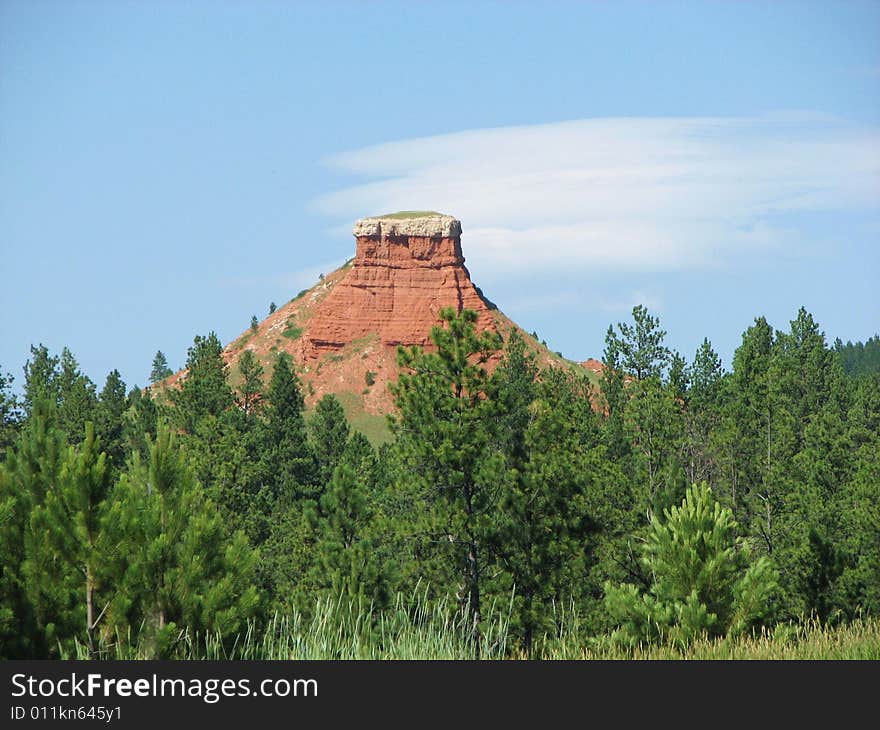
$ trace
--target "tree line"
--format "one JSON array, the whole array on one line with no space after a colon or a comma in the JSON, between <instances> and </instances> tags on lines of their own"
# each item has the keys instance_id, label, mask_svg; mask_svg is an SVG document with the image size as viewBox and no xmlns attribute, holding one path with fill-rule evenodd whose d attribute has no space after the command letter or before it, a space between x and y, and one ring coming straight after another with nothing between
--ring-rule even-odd
<instances>
[{"instance_id":1,"label":"tree line","mask_svg":"<svg viewBox=\"0 0 880 730\"><path fill-rule=\"evenodd\" d=\"M506 614L517 653L533 657L572 624L590 642L686 644L700 637L734 637L789 621L845 622L880 611L880 373L847 374L840 344L830 348L814 318L802 308L786 331L776 330L761 316L745 331L727 372L707 338L690 359L668 349L658 318L636 306L629 321L609 326L599 384L574 369L540 367L521 335L477 332L474 312L445 310L432 331L433 351L400 348L391 441L377 450L348 424L338 399L325 395L307 415L294 362L280 353L267 373L248 350L239 357L234 389L217 335L197 336L188 352L186 376L175 389L128 389L114 369L99 392L66 348L59 356L32 346L20 400L12 395L10 376L0 376L0 553L0 656L59 657L112 644L136 643L149 656L174 657L184 633L209 633L230 642L253 626L295 610L307 618L322 599L350 601L376 616L401 607L398 597L419 591L423 601L457 601L477 647L488 615ZM171 373L159 352L150 377L156 383Z\"/></svg>"}]
</instances>

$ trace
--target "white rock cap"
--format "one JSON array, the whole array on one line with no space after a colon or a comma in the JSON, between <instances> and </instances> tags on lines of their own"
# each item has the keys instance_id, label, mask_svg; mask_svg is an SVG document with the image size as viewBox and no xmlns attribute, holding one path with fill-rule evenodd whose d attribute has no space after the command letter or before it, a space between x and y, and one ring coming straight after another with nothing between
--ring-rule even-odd
<instances>
[{"instance_id":1,"label":"white rock cap","mask_svg":"<svg viewBox=\"0 0 880 730\"><path fill-rule=\"evenodd\" d=\"M461 236L461 224L459 220L451 216L436 213L395 214L391 217L382 216L364 218L356 221L353 231L354 237L374 237L405 236L456 238Z\"/></svg>"}]
</instances>

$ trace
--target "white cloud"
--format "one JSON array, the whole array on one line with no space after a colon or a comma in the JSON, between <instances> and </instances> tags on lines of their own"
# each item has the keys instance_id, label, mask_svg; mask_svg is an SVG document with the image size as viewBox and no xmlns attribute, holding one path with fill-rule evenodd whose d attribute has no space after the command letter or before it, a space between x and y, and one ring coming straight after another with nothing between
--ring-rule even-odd
<instances>
[{"instance_id":1,"label":"white cloud","mask_svg":"<svg viewBox=\"0 0 880 730\"><path fill-rule=\"evenodd\" d=\"M877 210L880 205L880 130L832 117L802 113L781 113L749 118L642 118L592 119L524 127L485 129L388 143L341 154L328 163L344 172L369 179L313 200L314 208L348 230L355 217L404 209L437 209L462 219L464 253L483 278L489 272L632 270L657 271L711 266L792 247L802 232L790 214L819 211Z\"/></svg>"}]
</instances>

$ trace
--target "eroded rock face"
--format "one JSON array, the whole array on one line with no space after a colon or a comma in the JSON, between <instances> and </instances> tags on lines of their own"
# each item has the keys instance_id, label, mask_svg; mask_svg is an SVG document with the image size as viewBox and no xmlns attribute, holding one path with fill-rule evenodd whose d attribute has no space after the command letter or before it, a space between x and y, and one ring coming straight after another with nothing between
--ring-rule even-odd
<instances>
[{"instance_id":1,"label":"eroded rock face","mask_svg":"<svg viewBox=\"0 0 880 730\"><path fill-rule=\"evenodd\" d=\"M430 348L430 329L437 324L440 310L450 306L459 311L464 308L476 310L479 316L478 329L494 328L488 305L477 292L466 269L461 249L461 224L454 217L434 214L409 218L368 218L357 221L353 230L357 243L356 257L346 276L335 285L314 314L307 329L304 356L311 360L339 350L352 341L377 333L382 345L389 347L417 345Z\"/></svg>"}]
</instances>

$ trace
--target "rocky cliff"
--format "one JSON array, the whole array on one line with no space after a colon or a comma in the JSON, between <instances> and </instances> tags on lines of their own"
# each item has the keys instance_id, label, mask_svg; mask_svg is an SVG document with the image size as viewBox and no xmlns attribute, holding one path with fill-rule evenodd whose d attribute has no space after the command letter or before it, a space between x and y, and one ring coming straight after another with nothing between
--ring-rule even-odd
<instances>
[{"instance_id":1,"label":"rocky cliff","mask_svg":"<svg viewBox=\"0 0 880 730\"><path fill-rule=\"evenodd\" d=\"M224 353L233 387L241 383L238 360L247 349L264 365L267 381L278 352L291 354L309 407L327 392L337 395L355 428L362 430L376 443L388 436L385 415L393 410L393 398L387 385L398 378L397 345L431 348L430 331L439 321L439 311L445 307L476 310L478 329L499 331L505 337L516 327L543 366L579 367L546 349L540 342L520 329L483 297L471 280L462 251L460 222L451 216L430 212L397 214L361 219L355 223L356 257L303 292L227 345ZM183 370L163 383L171 388L187 375Z\"/></svg>"},{"instance_id":2,"label":"rocky cliff","mask_svg":"<svg viewBox=\"0 0 880 730\"><path fill-rule=\"evenodd\" d=\"M365 336L376 335L381 346L394 348L398 345L430 347L430 327L437 323L440 310L445 307L474 309L480 316L478 327L494 328L489 305L478 293L465 266L461 248L461 223L451 216L431 214L407 218L385 217L367 218L357 221L353 231L356 241L356 256L346 276L338 282L311 319L304 355L307 360L313 361Z\"/></svg>"}]
</instances>

